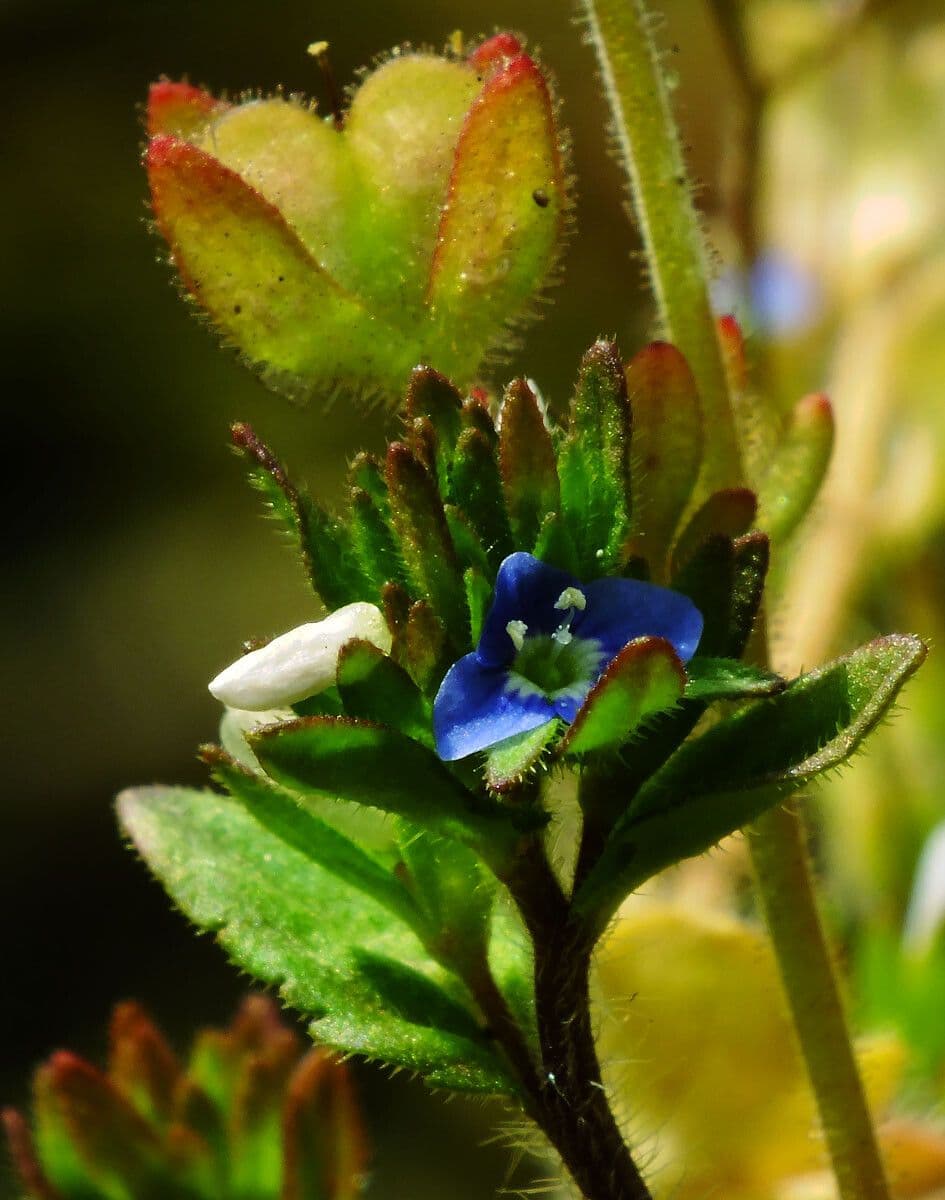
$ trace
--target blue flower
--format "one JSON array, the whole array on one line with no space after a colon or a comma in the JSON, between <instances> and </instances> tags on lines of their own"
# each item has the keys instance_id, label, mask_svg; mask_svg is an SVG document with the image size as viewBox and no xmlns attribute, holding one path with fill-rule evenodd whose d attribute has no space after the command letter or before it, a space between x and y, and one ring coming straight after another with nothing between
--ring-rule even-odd
<instances>
[{"instance_id":1,"label":"blue flower","mask_svg":"<svg viewBox=\"0 0 945 1200\"><path fill-rule=\"evenodd\" d=\"M645 635L666 638L684 663L693 656L702 633L703 617L687 597L668 589L634 580L605 577L585 585L564 571L545 564L526 552L509 555L499 567L493 600L476 650L456 662L443 680L434 703L433 721L437 752L445 762L462 758L559 718L570 723L603 670L628 642Z\"/></svg>"}]
</instances>

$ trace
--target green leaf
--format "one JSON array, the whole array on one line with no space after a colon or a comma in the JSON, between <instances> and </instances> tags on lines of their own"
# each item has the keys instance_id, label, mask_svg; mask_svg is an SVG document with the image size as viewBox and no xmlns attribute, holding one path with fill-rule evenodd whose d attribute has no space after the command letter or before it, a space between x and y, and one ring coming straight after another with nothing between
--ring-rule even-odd
<instances>
[{"instance_id":1,"label":"green leaf","mask_svg":"<svg viewBox=\"0 0 945 1200\"><path fill-rule=\"evenodd\" d=\"M755 666L731 659L696 656L686 667L688 679L685 691L687 699L706 702L760 698L776 695L785 689L787 682L784 678Z\"/></svg>"},{"instance_id":2,"label":"green leaf","mask_svg":"<svg viewBox=\"0 0 945 1200\"><path fill-rule=\"evenodd\" d=\"M496 572L501 562L513 549L512 537L494 450L486 436L479 429L465 429L457 443L451 475L450 499L465 515L484 549L492 572Z\"/></svg>"},{"instance_id":3,"label":"green leaf","mask_svg":"<svg viewBox=\"0 0 945 1200\"><path fill-rule=\"evenodd\" d=\"M473 644L477 644L481 635L482 629L492 601L493 587L488 577L471 566L464 573L467 600L470 616L471 636Z\"/></svg>"},{"instance_id":4,"label":"green leaf","mask_svg":"<svg viewBox=\"0 0 945 1200\"><path fill-rule=\"evenodd\" d=\"M555 451L550 432L536 397L526 381L519 379L509 384L505 391L500 412L500 431L499 454L502 481L507 505L517 546L532 549L536 545L543 522L548 515L557 511L561 502Z\"/></svg>"},{"instance_id":5,"label":"green leaf","mask_svg":"<svg viewBox=\"0 0 945 1200\"><path fill-rule=\"evenodd\" d=\"M429 366L417 366L411 373L405 404L406 417L410 423L420 418L427 418L436 435L436 451L437 477L441 491L446 491L453 452L461 431L461 416L462 398L451 382Z\"/></svg>"},{"instance_id":6,"label":"green leaf","mask_svg":"<svg viewBox=\"0 0 945 1200\"><path fill-rule=\"evenodd\" d=\"M752 532L734 541L734 579L731 599L727 647L725 653L730 657L739 658L745 652L761 608L770 557L770 543L767 535L761 532Z\"/></svg>"},{"instance_id":7,"label":"green leaf","mask_svg":"<svg viewBox=\"0 0 945 1200\"><path fill-rule=\"evenodd\" d=\"M258 980L278 987L286 1003L313 1017L312 1036L343 1053L357 1053L420 1073L433 1085L461 1090L510 1093L515 1089L468 1010L443 989L449 979L426 953L413 933L367 896L353 890L259 824L244 807L228 797L185 789L145 788L124 792L118 801L121 827L182 911L200 928L212 931L233 959Z\"/></svg>"},{"instance_id":8,"label":"green leaf","mask_svg":"<svg viewBox=\"0 0 945 1200\"><path fill-rule=\"evenodd\" d=\"M666 579L666 562L675 531L695 488L702 459L704 435L701 407L694 378L684 357L674 345L655 341L638 352L626 367L627 386L632 418L632 454L635 527L642 550L658 582Z\"/></svg>"},{"instance_id":9,"label":"green leaf","mask_svg":"<svg viewBox=\"0 0 945 1200\"><path fill-rule=\"evenodd\" d=\"M578 554L578 575L585 580L603 575L617 563L622 546L628 534L631 502L629 468L630 438L630 414L625 373L615 344L599 340L584 356L571 407L569 429L558 459L562 511Z\"/></svg>"},{"instance_id":10,"label":"green leaf","mask_svg":"<svg viewBox=\"0 0 945 1200\"><path fill-rule=\"evenodd\" d=\"M411 678L395 661L369 642L357 639L346 643L338 657L337 683L347 716L385 724L429 748L433 749L432 717L421 693Z\"/></svg>"},{"instance_id":11,"label":"green leaf","mask_svg":"<svg viewBox=\"0 0 945 1200\"><path fill-rule=\"evenodd\" d=\"M682 698L687 674L669 642L657 637L645 637L633 640L610 662L591 690L561 744L560 751L563 755L581 757L593 751L612 750L628 739L653 716L671 709Z\"/></svg>"},{"instance_id":12,"label":"green leaf","mask_svg":"<svg viewBox=\"0 0 945 1200\"><path fill-rule=\"evenodd\" d=\"M451 504L446 504L444 508L448 527L459 561L465 572L471 568L490 581L490 591L496 573L490 562L479 536L474 530L467 516L462 510ZM477 640L474 636L473 643Z\"/></svg>"},{"instance_id":13,"label":"green leaf","mask_svg":"<svg viewBox=\"0 0 945 1200\"><path fill-rule=\"evenodd\" d=\"M538 1039L535 1005L534 970L534 955L533 944L521 916L506 892L499 891L492 915L489 961L491 971L512 1012L533 1048L538 1052Z\"/></svg>"},{"instance_id":14,"label":"green leaf","mask_svg":"<svg viewBox=\"0 0 945 1200\"><path fill-rule=\"evenodd\" d=\"M500 793L520 782L537 763L543 754L556 738L561 722L555 718L536 729L510 737L494 745L488 750L486 760L486 781L493 791Z\"/></svg>"},{"instance_id":15,"label":"green leaf","mask_svg":"<svg viewBox=\"0 0 945 1200\"><path fill-rule=\"evenodd\" d=\"M672 574L679 573L707 540L721 535L734 539L748 532L754 522L757 510L757 499L755 493L746 488L730 488L713 493L690 518L680 534L672 553Z\"/></svg>"},{"instance_id":16,"label":"green leaf","mask_svg":"<svg viewBox=\"0 0 945 1200\"><path fill-rule=\"evenodd\" d=\"M203 747L202 757L212 769L213 775L260 826L318 866L369 896L411 927L417 927L420 916L417 906L401 882L377 859L318 815L306 809L290 794L265 777L244 768L218 748Z\"/></svg>"},{"instance_id":17,"label":"green leaf","mask_svg":"<svg viewBox=\"0 0 945 1200\"><path fill-rule=\"evenodd\" d=\"M330 609L364 598L369 585L359 563L351 535L342 522L332 517L291 482L283 465L247 423L236 423L230 428L233 446L249 461L249 480L260 492L271 511L298 543L313 588Z\"/></svg>"},{"instance_id":18,"label":"green leaf","mask_svg":"<svg viewBox=\"0 0 945 1200\"><path fill-rule=\"evenodd\" d=\"M458 842L430 835L412 825L402 823L401 852L417 902L423 911L429 933L424 943L446 967L454 966L460 974L463 966L481 963L487 952L490 918L497 887L496 881L473 852Z\"/></svg>"},{"instance_id":19,"label":"green leaf","mask_svg":"<svg viewBox=\"0 0 945 1200\"><path fill-rule=\"evenodd\" d=\"M405 567L386 516L373 497L366 490L356 487L350 491L350 524L352 541L363 572L372 585L372 599L380 599L385 584L389 582L406 583Z\"/></svg>"},{"instance_id":20,"label":"green leaf","mask_svg":"<svg viewBox=\"0 0 945 1200\"><path fill-rule=\"evenodd\" d=\"M682 747L657 774L645 784L615 828L603 854L576 897L576 907L602 927L626 895L666 866L703 852L821 774L844 763L889 710L903 684L926 657L926 647L915 637L897 635L880 639L795 681L779 695L741 710Z\"/></svg>"},{"instance_id":21,"label":"green leaf","mask_svg":"<svg viewBox=\"0 0 945 1200\"><path fill-rule=\"evenodd\" d=\"M370 583L360 566L350 530L341 519L331 515L303 491L299 496L303 549L306 555L314 588L330 610L364 599L371 591Z\"/></svg>"},{"instance_id":22,"label":"green leaf","mask_svg":"<svg viewBox=\"0 0 945 1200\"><path fill-rule=\"evenodd\" d=\"M464 429L474 429L483 435L494 450L498 447L498 434L490 411L488 399L484 393L472 394L463 404L461 410L461 418Z\"/></svg>"},{"instance_id":23,"label":"green leaf","mask_svg":"<svg viewBox=\"0 0 945 1200\"><path fill-rule=\"evenodd\" d=\"M534 555L542 561L573 574L579 574L578 552L566 521L561 513L548 514L543 522L535 546Z\"/></svg>"},{"instance_id":24,"label":"green leaf","mask_svg":"<svg viewBox=\"0 0 945 1200\"><path fill-rule=\"evenodd\" d=\"M303 517L299 510L299 497L283 466L266 444L261 441L248 423L238 422L231 426L231 440L234 448L242 454L249 464L248 474L251 484L259 491L272 514L299 543L303 542L302 529Z\"/></svg>"},{"instance_id":25,"label":"green leaf","mask_svg":"<svg viewBox=\"0 0 945 1200\"><path fill-rule=\"evenodd\" d=\"M401 550L409 573L421 595L429 600L435 613L443 622L454 644L464 648L468 642L468 623L462 572L450 536L441 498L435 482L425 467L405 444L395 442L389 447L386 470L393 522L400 538Z\"/></svg>"},{"instance_id":26,"label":"green leaf","mask_svg":"<svg viewBox=\"0 0 945 1200\"><path fill-rule=\"evenodd\" d=\"M418 601L409 607L404 636L406 666L415 681L425 694L432 692L445 674L452 657L448 652L448 641L444 625L427 601Z\"/></svg>"},{"instance_id":27,"label":"green leaf","mask_svg":"<svg viewBox=\"0 0 945 1200\"><path fill-rule=\"evenodd\" d=\"M249 741L264 768L280 782L300 792L303 802L308 793L348 800L403 816L424 828L478 848L493 861L511 852L517 836L516 828L536 826L535 814L504 808L497 803L467 790L434 753L391 729L351 719L307 718L259 730L249 736Z\"/></svg>"},{"instance_id":28,"label":"green leaf","mask_svg":"<svg viewBox=\"0 0 945 1200\"><path fill-rule=\"evenodd\" d=\"M761 605L770 552L766 534L756 532L734 540L722 534L712 535L701 544L673 580L673 588L689 596L704 617L704 626L699 645L699 654L711 657L740 658L746 647Z\"/></svg>"},{"instance_id":29,"label":"green leaf","mask_svg":"<svg viewBox=\"0 0 945 1200\"><path fill-rule=\"evenodd\" d=\"M832 454L835 432L833 411L829 400L824 394L813 394L805 397L795 406L774 457L760 484L758 524L776 542L786 539L795 529L813 504L827 471Z\"/></svg>"}]
</instances>

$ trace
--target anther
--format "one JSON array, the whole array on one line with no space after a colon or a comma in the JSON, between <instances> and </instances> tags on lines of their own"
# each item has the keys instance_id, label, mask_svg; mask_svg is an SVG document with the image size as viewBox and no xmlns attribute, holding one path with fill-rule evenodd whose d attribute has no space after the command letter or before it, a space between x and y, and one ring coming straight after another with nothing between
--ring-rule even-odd
<instances>
[{"instance_id":1,"label":"anther","mask_svg":"<svg viewBox=\"0 0 945 1200\"><path fill-rule=\"evenodd\" d=\"M554 608L557 610L573 610L584 611L587 603L585 594L578 588L572 586L564 589L555 603Z\"/></svg>"},{"instance_id":2,"label":"anther","mask_svg":"<svg viewBox=\"0 0 945 1200\"><path fill-rule=\"evenodd\" d=\"M506 631L512 642L515 648L516 652L521 652L527 632L527 625L520 620L512 620L507 623Z\"/></svg>"}]
</instances>

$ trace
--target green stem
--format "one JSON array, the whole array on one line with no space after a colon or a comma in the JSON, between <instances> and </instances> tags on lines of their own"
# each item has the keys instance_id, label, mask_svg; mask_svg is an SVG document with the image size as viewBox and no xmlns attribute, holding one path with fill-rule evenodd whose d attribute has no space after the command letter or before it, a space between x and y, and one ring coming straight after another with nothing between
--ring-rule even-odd
<instances>
[{"instance_id":1,"label":"green stem","mask_svg":"<svg viewBox=\"0 0 945 1200\"><path fill-rule=\"evenodd\" d=\"M813 891L804 816L794 805L774 808L758 821L750 833L753 863L762 907L777 955L792 1014L817 1100L841 1200L890 1200L889 1189L862 1083L858 1072L834 966Z\"/></svg>"},{"instance_id":2,"label":"green stem","mask_svg":"<svg viewBox=\"0 0 945 1200\"><path fill-rule=\"evenodd\" d=\"M702 486L735 485L743 475L733 406L708 297L705 251L658 55L649 33L651 23L642 0L581 0L614 117L619 148L644 238L656 296L665 330L688 358L699 386L710 440L707 453L711 465ZM755 826L751 840L759 893L825 1131L842 1200L889 1200L889 1193L846 1022L839 984L818 912L803 827L795 809L775 809Z\"/></svg>"},{"instance_id":3,"label":"green stem","mask_svg":"<svg viewBox=\"0 0 945 1200\"><path fill-rule=\"evenodd\" d=\"M703 470L702 486L706 491L737 484L743 472L727 382L709 298L704 242L657 52L647 30L651 22L641 0L580 0L612 113L620 159L629 179L632 199L645 246L647 260L665 334L685 355L698 383L706 425L712 436Z\"/></svg>"}]
</instances>

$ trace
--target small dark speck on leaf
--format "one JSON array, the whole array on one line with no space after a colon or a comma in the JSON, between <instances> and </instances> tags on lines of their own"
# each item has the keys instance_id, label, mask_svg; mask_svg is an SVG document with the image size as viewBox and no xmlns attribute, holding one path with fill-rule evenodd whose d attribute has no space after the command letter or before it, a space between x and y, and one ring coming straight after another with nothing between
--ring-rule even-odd
<instances>
[{"instance_id":1,"label":"small dark speck on leaf","mask_svg":"<svg viewBox=\"0 0 945 1200\"><path fill-rule=\"evenodd\" d=\"M533 190L532 197L537 206L541 208L546 208L550 202L548 194L541 188Z\"/></svg>"},{"instance_id":2,"label":"small dark speck on leaf","mask_svg":"<svg viewBox=\"0 0 945 1200\"><path fill-rule=\"evenodd\" d=\"M234 314L239 315L242 310L242 306L238 304L233 306L233 310Z\"/></svg>"},{"instance_id":3,"label":"small dark speck on leaf","mask_svg":"<svg viewBox=\"0 0 945 1200\"><path fill-rule=\"evenodd\" d=\"M278 275L278 282L280 283L284 282L285 278L284 275L280 275L279 277Z\"/></svg>"}]
</instances>

